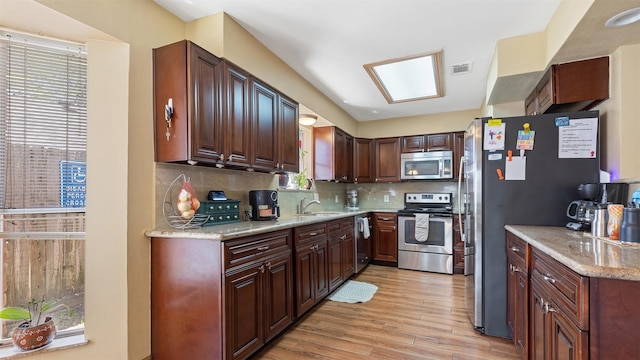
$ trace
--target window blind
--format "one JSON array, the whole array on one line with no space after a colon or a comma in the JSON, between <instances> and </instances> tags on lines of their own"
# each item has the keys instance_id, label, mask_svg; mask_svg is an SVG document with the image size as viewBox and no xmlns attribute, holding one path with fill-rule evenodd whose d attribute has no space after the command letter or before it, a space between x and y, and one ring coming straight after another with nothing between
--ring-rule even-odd
<instances>
[{"instance_id":1,"label":"window blind","mask_svg":"<svg viewBox=\"0 0 640 360\"><path fill-rule=\"evenodd\" d=\"M82 45L62 42L0 31L0 209L2 237L57 238L67 238L83 235L86 192L86 52Z\"/></svg>"}]
</instances>

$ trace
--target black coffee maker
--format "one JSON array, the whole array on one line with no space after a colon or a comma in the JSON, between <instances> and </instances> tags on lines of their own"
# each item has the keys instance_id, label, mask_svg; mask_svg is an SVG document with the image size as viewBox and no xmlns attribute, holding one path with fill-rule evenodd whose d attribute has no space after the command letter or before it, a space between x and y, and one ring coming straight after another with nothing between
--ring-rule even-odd
<instances>
[{"instance_id":1,"label":"black coffee maker","mask_svg":"<svg viewBox=\"0 0 640 360\"><path fill-rule=\"evenodd\" d=\"M594 215L595 210L599 207L598 198L600 187L598 183L587 183L578 185L578 196L582 199L573 201L569 205L566 214L568 218L573 220L566 224L567 228L574 230L590 231Z\"/></svg>"},{"instance_id":2,"label":"black coffee maker","mask_svg":"<svg viewBox=\"0 0 640 360\"><path fill-rule=\"evenodd\" d=\"M251 190L249 193L249 200L251 207L251 220L262 221L277 219L280 215L280 211L278 203L278 193L274 190Z\"/></svg>"}]
</instances>

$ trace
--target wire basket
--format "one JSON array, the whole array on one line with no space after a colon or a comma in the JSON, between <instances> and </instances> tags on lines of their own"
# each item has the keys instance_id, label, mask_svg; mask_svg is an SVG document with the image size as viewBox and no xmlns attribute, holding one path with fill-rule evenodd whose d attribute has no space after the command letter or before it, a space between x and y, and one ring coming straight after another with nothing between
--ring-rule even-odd
<instances>
[{"instance_id":1,"label":"wire basket","mask_svg":"<svg viewBox=\"0 0 640 360\"><path fill-rule=\"evenodd\" d=\"M180 190L183 186L175 184L181 179L183 183L190 181L188 180L184 174L180 174L169 186L163 198L163 216L166 223L173 228L182 229L193 229L201 227L209 220L210 216L203 214L195 213L193 217L189 218L182 217L176 207L174 206Z\"/></svg>"}]
</instances>

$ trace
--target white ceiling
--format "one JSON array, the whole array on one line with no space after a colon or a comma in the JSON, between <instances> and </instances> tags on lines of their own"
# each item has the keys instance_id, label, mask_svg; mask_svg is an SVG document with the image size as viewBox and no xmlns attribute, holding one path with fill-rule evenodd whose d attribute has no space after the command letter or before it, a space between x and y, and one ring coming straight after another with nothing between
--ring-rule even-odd
<instances>
[{"instance_id":1,"label":"white ceiling","mask_svg":"<svg viewBox=\"0 0 640 360\"><path fill-rule=\"evenodd\" d=\"M358 121L374 120L480 108L485 97L487 73L497 40L541 31L545 29L560 0L153 0L186 22L223 11L230 16L292 68ZM443 50L444 97L440 98L389 105L363 68L364 64L438 50ZM472 61L472 72L462 75L451 75L451 65Z\"/></svg>"}]
</instances>

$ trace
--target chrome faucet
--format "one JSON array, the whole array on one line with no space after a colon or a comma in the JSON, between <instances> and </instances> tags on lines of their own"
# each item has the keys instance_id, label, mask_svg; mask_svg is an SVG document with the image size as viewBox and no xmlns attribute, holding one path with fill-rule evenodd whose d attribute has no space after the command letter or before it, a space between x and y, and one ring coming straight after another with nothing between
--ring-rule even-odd
<instances>
[{"instance_id":1,"label":"chrome faucet","mask_svg":"<svg viewBox=\"0 0 640 360\"><path fill-rule=\"evenodd\" d=\"M306 199L307 198L303 198L300 202L299 210L300 210L299 214L306 214L308 213L307 209L310 205L315 204L320 204L320 201L318 200L312 200L305 204L304 203Z\"/></svg>"}]
</instances>

